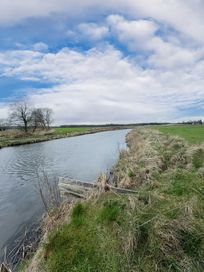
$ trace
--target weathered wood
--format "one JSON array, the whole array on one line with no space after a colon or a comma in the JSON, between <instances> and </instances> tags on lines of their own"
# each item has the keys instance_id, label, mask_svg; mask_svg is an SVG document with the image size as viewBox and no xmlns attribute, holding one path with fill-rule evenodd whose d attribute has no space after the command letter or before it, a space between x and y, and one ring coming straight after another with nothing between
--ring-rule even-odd
<instances>
[{"instance_id":1,"label":"weathered wood","mask_svg":"<svg viewBox=\"0 0 204 272\"><path fill-rule=\"evenodd\" d=\"M70 179L61 178L60 177L58 186L59 188L61 197L64 198L69 196L73 196L77 198L86 198L88 191L89 191L95 187L96 187L94 184Z\"/></svg>"},{"instance_id":2,"label":"weathered wood","mask_svg":"<svg viewBox=\"0 0 204 272\"><path fill-rule=\"evenodd\" d=\"M86 190L86 192L90 190L91 189L93 189L89 187L85 187L84 185L79 186L81 185L70 184L68 183L61 183L60 182L59 187L62 191L73 191L80 194L80 193L84 193Z\"/></svg>"},{"instance_id":3,"label":"weathered wood","mask_svg":"<svg viewBox=\"0 0 204 272\"><path fill-rule=\"evenodd\" d=\"M112 186L109 185L110 190L111 190L120 194L136 194L137 192L138 191L128 189L120 188Z\"/></svg>"},{"instance_id":4,"label":"weathered wood","mask_svg":"<svg viewBox=\"0 0 204 272\"><path fill-rule=\"evenodd\" d=\"M81 194L71 191L72 190L68 190L66 191L61 193L61 196L62 198L72 196L78 198L85 198L87 197L83 194Z\"/></svg>"},{"instance_id":5,"label":"weathered wood","mask_svg":"<svg viewBox=\"0 0 204 272\"><path fill-rule=\"evenodd\" d=\"M96 181L90 182L86 182L74 179L60 177L59 180L59 184L73 184L86 187L87 188L92 188L97 187L97 185Z\"/></svg>"},{"instance_id":6,"label":"weathered wood","mask_svg":"<svg viewBox=\"0 0 204 272\"><path fill-rule=\"evenodd\" d=\"M94 188L100 188L101 186L100 182L84 182L82 181L65 178L61 178L60 177L58 187L59 185L60 194L63 198L68 196L70 195L74 196L78 198L86 198L88 192ZM138 192L134 190L133 190L115 187L107 183L106 184L106 190L114 191L115 192L119 194L135 194Z\"/></svg>"}]
</instances>

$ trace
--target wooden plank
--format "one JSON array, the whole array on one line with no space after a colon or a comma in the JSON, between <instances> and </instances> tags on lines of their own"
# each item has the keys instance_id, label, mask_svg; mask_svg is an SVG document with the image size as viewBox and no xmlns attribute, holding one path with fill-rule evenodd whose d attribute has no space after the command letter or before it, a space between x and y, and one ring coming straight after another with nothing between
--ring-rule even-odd
<instances>
[{"instance_id":1,"label":"wooden plank","mask_svg":"<svg viewBox=\"0 0 204 272\"><path fill-rule=\"evenodd\" d=\"M81 186L83 186L87 188L92 188L97 187L97 183L96 181L90 182L86 182L78 180L68 178L64 178L60 177L59 180L59 184L75 184Z\"/></svg>"},{"instance_id":2,"label":"wooden plank","mask_svg":"<svg viewBox=\"0 0 204 272\"><path fill-rule=\"evenodd\" d=\"M137 191L128 189L115 187L113 186L109 186L109 189L115 192L122 194L137 194Z\"/></svg>"},{"instance_id":3,"label":"wooden plank","mask_svg":"<svg viewBox=\"0 0 204 272\"><path fill-rule=\"evenodd\" d=\"M63 190L67 191L68 190L72 190L79 193L82 193L86 191L89 191L93 188L86 187L82 185L80 185L82 186L73 184L65 183L59 183L59 187L61 191L62 190L63 192Z\"/></svg>"},{"instance_id":4,"label":"wooden plank","mask_svg":"<svg viewBox=\"0 0 204 272\"><path fill-rule=\"evenodd\" d=\"M82 198L86 198L87 192L94 188L100 187L101 185L101 183L97 182L93 183L76 180L65 178L60 178L59 181L59 185L60 193L63 197L66 196L71 195ZM107 183L105 183L105 185L104 189L108 191L108 190L113 191L120 194L136 194L137 192L138 191L128 189L115 187Z\"/></svg>"},{"instance_id":5,"label":"wooden plank","mask_svg":"<svg viewBox=\"0 0 204 272\"><path fill-rule=\"evenodd\" d=\"M86 196L85 195L74 192L70 190L66 190L68 191L61 192L61 197L64 197L62 198L66 197L73 196L77 198L84 198L85 200Z\"/></svg>"}]
</instances>

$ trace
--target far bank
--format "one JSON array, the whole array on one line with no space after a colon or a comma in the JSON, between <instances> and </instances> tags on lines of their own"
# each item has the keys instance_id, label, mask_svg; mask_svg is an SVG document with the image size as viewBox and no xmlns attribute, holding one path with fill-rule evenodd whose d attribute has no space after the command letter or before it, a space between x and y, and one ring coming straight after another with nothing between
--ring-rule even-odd
<instances>
[{"instance_id":1,"label":"far bank","mask_svg":"<svg viewBox=\"0 0 204 272\"><path fill-rule=\"evenodd\" d=\"M123 129L130 128L130 126L108 126L106 127L84 127L62 128L54 128L49 130L39 131L38 131L34 133L31 132L26 134L20 130L12 130L12 129L4 131L0 131L0 149L5 147L14 146L37 143L42 142L58 139L70 137L78 136L100 132L107 131L119 130Z\"/></svg>"}]
</instances>

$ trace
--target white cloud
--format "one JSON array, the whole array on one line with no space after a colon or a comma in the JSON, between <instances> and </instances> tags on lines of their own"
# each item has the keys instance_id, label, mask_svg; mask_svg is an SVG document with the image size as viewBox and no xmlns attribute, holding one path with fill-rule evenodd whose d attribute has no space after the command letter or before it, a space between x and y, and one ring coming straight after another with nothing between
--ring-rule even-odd
<instances>
[{"instance_id":1,"label":"white cloud","mask_svg":"<svg viewBox=\"0 0 204 272\"><path fill-rule=\"evenodd\" d=\"M159 26L155 23L149 20L128 20L121 16L116 15L112 15L107 18L107 21L111 29L113 35L117 35L115 36L132 51L142 51L146 56L147 52L151 57L147 58L146 64L150 64L154 66L154 67L167 68L183 67L188 65L194 65L196 61L203 56L203 46L196 50L193 48L183 47L178 38L173 40L172 37L169 41L165 41L162 37L158 36L156 32L159 30ZM144 64L145 62L144 58L143 60Z\"/></svg>"},{"instance_id":2,"label":"white cloud","mask_svg":"<svg viewBox=\"0 0 204 272\"><path fill-rule=\"evenodd\" d=\"M49 89L31 90L29 97L38 105L54 107L57 122L61 123L100 122L133 122L174 120L190 116L186 109L194 107L194 115L200 116L199 110L203 109L204 81L203 73L204 67L204 2L197 0L111 0L107 1L87 0L76 1L72 0L51 0L47 1L37 0L0 0L0 27L17 23L28 18L49 17L56 17L68 20L74 18L75 25L67 32L67 36L74 41L78 39L84 41L88 40L97 47L85 52L80 52L74 49L65 48L53 53L49 53L47 45L39 42L28 48L26 45L16 44L17 50L0 51L0 75L26 80L32 80L48 82L54 85ZM112 36L131 51L130 55L125 57L119 50L107 45L107 40ZM7 104L1 104L0 115L6 115ZM107 21L103 17L107 15Z\"/></svg>"},{"instance_id":3,"label":"white cloud","mask_svg":"<svg viewBox=\"0 0 204 272\"><path fill-rule=\"evenodd\" d=\"M124 17L117 15L110 15L107 19L107 21L113 33L117 35L120 41L129 44L130 48L135 48L133 49L140 48L147 49L149 41L152 39L155 33L158 28L156 24L153 22L146 20L128 20L124 19Z\"/></svg>"},{"instance_id":4,"label":"white cloud","mask_svg":"<svg viewBox=\"0 0 204 272\"><path fill-rule=\"evenodd\" d=\"M108 27L104 26L100 26L94 23L83 23L78 26L79 35L81 35L85 37L86 39L88 38L95 41L100 40L107 36L109 31Z\"/></svg>"},{"instance_id":5,"label":"white cloud","mask_svg":"<svg viewBox=\"0 0 204 272\"><path fill-rule=\"evenodd\" d=\"M39 43L36 43L33 45L33 49L36 51L47 51L48 49L48 45L42 42L37 42Z\"/></svg>"},{"instance_id":6,"label":"white cloud","mask_svg":"<svg viewBox=\"0 0 204 272\"><path fill-rule=\"evenodd\" d=\"M189 0L185 1L181 0L145 0L139 1L129 0L128 2L129 6L132 6L132 14L135 15L135 12L141 16L150 17L156 20L169 25L174 28L178 31L200 42L204 43L204 16L203 18L204 5L203 1L195 0Z\"/></svg>"},{"instance_id":7,"label":"white cloud","mask_svg":"<svg viewBox=\"0 0 204 272\"><path fill-rule=\"evenodd\" d=\"M7 118L9 113L9 109L8 104L4 103L0 103L0 121Z\"/></svg>"},{"instance_id":8,"label":"white cloud","mask_svg":"<svg viewBox=\"0 0 204 272\"><path fill-rule=\"evenodd\" d=\"M204 19L203 15L204 9L204 5L203 1L195 0L189 0L185 1L181 0L125 0L111 0L107 1L91 0L82 0L77 2L73 0L51 0L47 1L35 0L0 0L0 25L12 24L24 19L36 17L54 16L60 12L72 17L78 17L83 14L83 16L93 14L103 14L107 12L118 13L125 15L131 15L132 19L145 18L149 18L168 25L183 34L194 39L199 42L204 43Z\"/></svg>"},{"instance_id":9,"label":"white cloud","mask_svg":"<svg viewBox=\"0 0 204 272\"><path fill-rule=\"evenodd\" d=\"M55 119L57 123L77 123L129 122L162 121L174 120L183 116L184 120L186 115L179 110L182 109L197 105L201 108L204 91L203 90L204 80L194 69L185 72L184 69L159 72L159 74L157 69L143 69L138 65L122 55L119 51L108 45L104 50L94 49L82 53L66 48L56 53L46 53L31 51L8 51L0 54L1 70L8 76L17 77L22 79L31 77L35 77L36 80L42 80L57 83L57 85L49 89L36 90L31 91L29 97L35 105L52 107L55 112Z\"/></svg>"},{"instance_id":10,"label":"white cloud","mask_svg":"<svg viewBox=\"0 0 204 272\"><path fill-rule=\"evenodd\" d=\"M109 37L109 27L103 24L89 23L80 23L72 29L69 29L66 33L67 38L73 42L71 43L79 43L88 42L89 44L92 43L98 43L103 42L105 38Z\"/></svg>"}]
</instances>

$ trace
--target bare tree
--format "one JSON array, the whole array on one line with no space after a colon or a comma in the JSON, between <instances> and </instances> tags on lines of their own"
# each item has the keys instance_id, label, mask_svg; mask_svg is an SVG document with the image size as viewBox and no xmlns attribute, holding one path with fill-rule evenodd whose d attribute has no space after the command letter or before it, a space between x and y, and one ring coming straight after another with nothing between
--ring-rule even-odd
<instances>
[{"instance_id":1,"label":"bare tree","mask_svg":"<svg viewBox=\"0 0 204 272\"><path fill-rule=\"evenodd\" d=\"M39 128L43 128L44 130L45 126L44 115L42 109L40 108L35 109L33 110L31 115L32 125L33 131L34 131Z\"/></svg>"},{"instance_id":2,"label":"bare tree","mask_svg":"<svg viewBox=\"0 0 204 272\"><path fill-rule=\"evenodd\" d=\"M53 116L52 118L53 112L53 110L49 108L45 108L44 111L44 119L46 127L46 129L50 129L50 127L53 121Z\"/></svg>"},{"instance_id":3,"label":"bare tree","mask_svg":"<svg viewBox=\"0 0 204 272\"><path fill-rule=\"evenodd\" d=\"M41 129L49 129L53 121L52 116L53 112L52 109L48 108L33 108L28 102L24 100L11 105L10 123L13 125L23 128L23 129L27 134L29 128L32 128L34 132L37 128Z\"/></svg>"},{"instance_id":4,"label":"bare tree","mask_svg":"<svg viewBox=\"0 0 204 272\"><path fill-rule=\"evenodd\" d=\"M53 113L52 109L48 108L38 108L33 110L31 115L32 119L32 126L34 131L38 128L45 129L49 129L51 124L53 120L52 117L52 113Z\"/></svg>"},{"instance_id":5,"label":"bare tree","mask_svg":"<svg viewBox=\"0 0 204 272\"><path fill-rule=\"evenodd\" d=\"M31 122L31 118L32 110L30 105L25 101L19 101L21 102L16 102L16 103L11 105L11 110L10 119L11 123L17 126L22 127L26 134L28 131L29 123Z\"/></svg>"}]
</instances>

